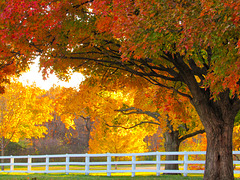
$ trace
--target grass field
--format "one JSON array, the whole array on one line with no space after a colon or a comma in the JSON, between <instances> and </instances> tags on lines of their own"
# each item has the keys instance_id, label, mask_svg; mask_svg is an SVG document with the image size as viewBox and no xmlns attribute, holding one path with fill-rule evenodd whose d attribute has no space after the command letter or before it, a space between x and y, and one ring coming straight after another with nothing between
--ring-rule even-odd
<instances>
[{"instance_id":1,"label":"grass field","mask_svg":"<svg viewBox=\"0 0 240 180\"><path fill-rule=\"evenodd\" d=\"M62 174L26 174L12 173L8 173L10 174L4 173L6 174L0 174L0 180L202 180L204 176L200 175L196 175L190 174L186 177L179 175L162 175L158 176L152 175L145 175L142 173L141 175L137 175L134 177L129 176L131 175L125 175L118 173L113 174L113 176L109 177L102 175L89 175L89 176L77 174L68 174L70 175ZM240 178L235 178L238 179Z\"/></svg>"},{"instance_id":2,"label":"grass field","mask_svg":"<svg viewBox=\"0 0 240 180\"><path fill-rule=\"evenodd\" d=\"M66 174L32 174L28 175L10 174L3 174L5 175L0 175L0 180L66 180L92 180L202 180L202 176L194 176L184 177L179 175L179 176L166 175L156 176L137 176L133 177L129 176L113 176L109 177L103 176L88 176L76 174L64 175Z\"/></svg>"},{"instance_id":3,"label":"grass field","mask_svg":"<svg viewBox=\"0 0 240 180\"><path fill-rule=\"evenodd\" d=\"M34 173L29 174L25 173L9 173L3 172L1 173L0 174L0 180L81 180L134 180L201 180L203 179L203 175L199 174L190 174L186 177L180 175L176 176L172 175L164 175L156 176L156 173L142 173L138 172L135 177L131 177L131 173L112 173L112 177L107 177L107 173L92 173L88 176L79 173L73 174L75 173L69 173L71 174L67 175L63 173L58 173L44 174L40 173L32 174ZM51 170L60 170L60 169L64 170L66 166L53 166L48 168ZM70 166L70 169L75 170L75 169L82 170L85 168L81 166ZM42 170L46 167L32 167L31 169L35 171ZM21 167L15 166L14 169L17 170L27 170L27 167ZM91 170L92 169L96 169L100 170L105 168L101 166L92 166ZM118 169L127 169L132 167L130 167L125 165L123 166L118 166ZM8 171L9 168L4 169Z\"/></svg>"}]
</instances>

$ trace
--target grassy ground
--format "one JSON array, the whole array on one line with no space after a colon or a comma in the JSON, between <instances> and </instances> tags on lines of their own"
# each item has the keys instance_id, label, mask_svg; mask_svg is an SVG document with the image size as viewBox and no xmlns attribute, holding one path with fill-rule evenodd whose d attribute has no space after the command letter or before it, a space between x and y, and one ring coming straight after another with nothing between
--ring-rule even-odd
<instances>
[{"instance_id":1,"label":"grassy ground","mask_svg":"<svg viewBox=\"0 0 240 180\"><path fill-rule=\"evenodd\" d=\"M5 175L0 175L0 180L81 180L79 179L84 180L202 180L202 176L194 176L184 177L179 175L179 176L166 175L156 176L137 176L133 177L129 176L113 176L109 177L103 176L88 176L76 174L64 175L66 174L32 174L28 175L10 174L3 174Z\"/></svg>"},{"instance_id":2,"label":"grassy ground","mask_svg":"<svg viewBox=\"0 0 240 180\"><path fill-rule=\"evenodd\" d=\"M197 174L188 174L188 177L169 175L164 175L156 176L156 173L136 173L136 177L131 177L131 173L112 173L112 177L107 177L107 173L100 173L96 174L90 173L90 175L88 176L79 173L73 174L75 173L70 173L69 175L63 174L65 173L59 174L61 173L55 174L44 174L38 173L34 174L20 173L9 173L3 172L1 173L0 174L0 180L81 180L134 180L201 180L203 179L203 175ZM52 166L48 168L50 169L48 170L64 170L66 166ZM70 166L71 171L72 170L84 170L85 167L79 166ZM101 166L92 166L90 169L100 170L105 168ZM45 167L32 167L32 170L36 171L37 170L45 170ZM118 166L118 169L131 169L130 165L129 167L125 165L123 166ZM17 170L27 170L27 167L19 167L15 166L14 169ZM9 171L9 168L4 169ZM238 175L237 175L238 179L240 176ZM140 165L139 168L141 167ZM112 169L114 168L113 166Z\"/></svg>"}]
</instances>

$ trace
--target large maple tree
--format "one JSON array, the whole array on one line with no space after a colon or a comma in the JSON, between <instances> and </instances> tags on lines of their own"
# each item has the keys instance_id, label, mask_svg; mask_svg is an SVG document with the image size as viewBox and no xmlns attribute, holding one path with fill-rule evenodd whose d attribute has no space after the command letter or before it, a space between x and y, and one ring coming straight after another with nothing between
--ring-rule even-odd
<instances>
[{"instance_id":1,"label":"large maple tree","mask_svg":"<svg viewBox=\"0 0 240 180\"><path fill-rule=\"evenodd\" d=\"M41 55L41 67L56 71L60 77L67 72L69 67L79 70L88 75L95 73L102 75L119 75L118 71L124 71L144 78L154 84L176 92L188 98L195 108L205 128L208 142L205 174L203 179L233 179L232 136L235 117L240 108L239 91L240 63L239 58L240 34L239 17L240 5L239 1L219 0L220 1L188 0L176 1L140 0L136 1L128 0L121 1L109 0L66 0L60 1L50 0L46 1L40 0L27 1L23 0L13 0L1 3L2 10L0 23L1 57L18 57L13 60L19 69L29 62L35 55Z\"/></svg>"}]
</instances>

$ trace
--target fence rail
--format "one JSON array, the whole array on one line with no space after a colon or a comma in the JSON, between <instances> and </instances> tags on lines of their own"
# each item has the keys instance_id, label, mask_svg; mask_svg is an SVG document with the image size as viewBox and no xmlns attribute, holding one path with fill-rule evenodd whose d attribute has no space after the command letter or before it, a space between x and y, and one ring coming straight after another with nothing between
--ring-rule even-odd
<instances>
[{"instance_id":1,"label":"fence rail","mask_svg":"<svg viewBox=\"0 0 240 180\"><path fill-rule=\"evenodd\" d=\"M204 168L202 169L194 169L193 165L204 166L205 162L205 160L198 160L196 159L192 160L191 156L201 156L205 158L206 152L204 151L199 152L156 152L140 153L118 154L106 153L108 154L71 154L49 155L38 155L16 156L0 156L1 161L0 166L4 167L0 172L5 172L10 173L14 172L23 173L67 173L65 174L74 173L82 173L88 175L91 173L106 173L108 177L113 173L131 173L132 178L137 173L141 172L150 173L154 173L158 176L162 173L181 173L185 176L190 173L204 174ZM179 170L169 170L165 169L166 164L179 164ZM180 160L172 160L170 161L164 160L164 156L169 155L178 155ZM235 167L240 167L240 161L233 161ZM236 156L240 154L240 151L233 151L233 155ZM240 174L240 170L234 170L234 174ZM63 159L60 162L59 158Z\"/></svg>"}]
</instances>

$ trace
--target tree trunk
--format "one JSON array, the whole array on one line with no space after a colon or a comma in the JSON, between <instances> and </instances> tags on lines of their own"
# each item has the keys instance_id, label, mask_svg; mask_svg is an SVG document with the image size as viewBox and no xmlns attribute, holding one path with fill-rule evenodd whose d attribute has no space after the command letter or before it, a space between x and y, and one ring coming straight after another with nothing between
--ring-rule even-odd
<instances>
[{"instance_id":1,"label":"tree trunk","mask_svg":"<svg viewBox=\"0 0 240 180\"><path fill-rule=\"evenodd\" d=\"M207 140L207 146L206 163L205 167L204 180L232 180L234 179L233 172L233 166L232 145L232 139L233 125L223 124L222 126L218 127L211 128L205 127L206 128Z\"/></svg>"},{"instance_id":2,"label":"tree trunk","mask_svg":"<svg viewBox=\"0 0 240 180\"><path fill-rule=\"evenodd\" d=\"M192 59L189 59L188 64L181 54L176 53L174 57L168 60L173 63L179 73L178 75L187 86L190 92L190 96L184 95L187 97L189 97L190 101L196 110L202 122L206 132L207 140L207 151L205 169L204 180L234 180L233 169L232 144L232 135L235 117L240 109L240 100L238 96L231 97L230 94L231 94L229 89L227 89L218 94L217 99L212 99L211 88L202 86L197 80L195 76L199 73L204 80L207 73L208 65L202 68L198 67ZM212 52L210 46L207 50L208 52L208 62L211 62Z\"/></svg>"},{"instance_id":3,"label":"tree trunk","mask_svg":"<svg viewBox=\"0 0 240 180\"><path fill-rule=\"evenodd\" d=\"M168 152L178 152L179 150L180 141L179 140L179 132L177 131L168 131L164 133L165 143L164 142L165 151ZM178 164L165 164L165 170L179 170ZM167 155L166 157L166 161L178 161L178 155ZM166 173L164 174L175 175L179 175L179 173L173 173L175 174L170 173Z\"/></svg>"},{"instance_id":4,"label":"tree trunk","mask_svg":"<svg viewBox=\"0 0 240 180\"><path fill-rule=\"evenodd\" d=\"M82 117L85 121L85 126L87 131L86 136L86 144L87 148L86 146L86 151L90 150L89 149L89 143L90 137L92 126L91 118L92 117L88 116L86 118L82 116Z\"/></svg>"},{"instance_id":5,"label":"tree trunk","mask_svg":"<svg viewBox=\"0 0 240 180\"><path fill-rule=\"evenodd\" d=\"M232 144L232 136L234 124L235 117L240 108L234 108L233 101L229 98L229 94L225 92L221 94L220 99L215 101L201 99L192 103L195 107L205 128L207 139L207 150L205 167L204 180L234 180L233 167Z\"/></svg>"}]
</instances>

